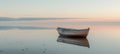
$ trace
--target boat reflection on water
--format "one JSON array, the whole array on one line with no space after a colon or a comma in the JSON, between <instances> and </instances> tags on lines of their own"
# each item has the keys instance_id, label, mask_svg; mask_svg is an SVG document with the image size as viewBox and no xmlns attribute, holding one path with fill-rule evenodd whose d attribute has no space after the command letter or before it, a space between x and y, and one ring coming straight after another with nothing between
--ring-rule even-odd
<instances>
[{"instance_id":1,"label":"boat reflection on water","mask_svg":"<svg viewBox=\"0 0 120 54\"><path fill-rule=\"evenodd\" d=\"M89 42L88 42L87 38L72 38L63 36L59 36L57 40L59 42L71 44L81 46L90 48Z\"/></svg>"}]
</instances>

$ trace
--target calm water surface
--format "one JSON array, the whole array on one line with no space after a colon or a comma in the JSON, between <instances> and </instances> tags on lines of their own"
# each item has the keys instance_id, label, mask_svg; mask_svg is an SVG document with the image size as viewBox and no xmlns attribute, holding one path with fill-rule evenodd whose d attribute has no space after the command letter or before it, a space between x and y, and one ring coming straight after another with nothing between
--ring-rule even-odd
<instances>
[{"instance_id":1,"label":"calm water surface","mask_svg":"<svg viewBox=\"0 0 120 54\"><path fill-rule=\"evenodd\" d=\"M90 23L92 24L87 23L87 26L85 23L85 25L81 23L69 22L69 23L64 22L65 24L57 22L58 23L54 22L48 23L50 22L42 22L30 21L24 22L25 21L16 22L18 21L11 22L13 21L6 21L8 22L3 21L0 25L0 54L120 54L120 25L113 25L115 24L110 25L102 24L98 25L94 24ZM90 31L88 36L87 39L81 40L82 39L75 40L77 39L60 38L58 32L57 34L56 28L57 26L66 27L75 27L80 28L82 26L86 27L90 27ZM65 41L58 41L58 39L63 40ZM79 43L83 45L79 45L78 41L79 42L81 42ZM87 46L83 46L86 45L88 45ZM66 41L68 42L65 42ZM88 46L89 45L89 48Z\"/></svg>"}]
</instances>

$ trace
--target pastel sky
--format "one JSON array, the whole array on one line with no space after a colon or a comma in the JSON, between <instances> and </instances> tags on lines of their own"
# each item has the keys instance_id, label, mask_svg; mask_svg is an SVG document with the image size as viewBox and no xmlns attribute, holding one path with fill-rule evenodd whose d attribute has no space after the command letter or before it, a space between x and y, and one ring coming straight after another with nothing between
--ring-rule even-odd
<instances>
[{"instance_id":1,"label":"pastel sky","mask_svg":"<svg viewBox=\"0 0 120 54\"><path fill-rule=\"evenodd\" d=\"M120 0L0 0L0 16L5 17L48 17L63 18L116 18L116 19L120 18Z\"/></svg>"}]
</instances>

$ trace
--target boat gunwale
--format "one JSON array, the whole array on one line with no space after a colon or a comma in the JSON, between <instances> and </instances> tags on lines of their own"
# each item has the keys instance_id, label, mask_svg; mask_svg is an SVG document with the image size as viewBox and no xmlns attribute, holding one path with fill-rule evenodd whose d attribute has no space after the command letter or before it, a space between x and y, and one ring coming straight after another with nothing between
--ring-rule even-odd
<instances>
[{"instance_id":1,"label":"boat gunwale","mask_svg":"<svg viewBox=\"0 0 120 54\"><path fill-rule=\"evenodd\" d=\"M58 27L57 30L60 29L68 30L75 31L80 31L85 30L89 30L89 28L83 29L78 29L68 28L64 28Z\"/></svg>"}]
</instances>

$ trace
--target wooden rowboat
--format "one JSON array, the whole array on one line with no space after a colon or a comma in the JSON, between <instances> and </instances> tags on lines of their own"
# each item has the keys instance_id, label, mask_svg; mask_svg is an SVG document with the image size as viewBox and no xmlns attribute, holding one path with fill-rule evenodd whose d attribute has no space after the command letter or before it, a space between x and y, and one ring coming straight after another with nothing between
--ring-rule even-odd
<instances>
[{"instance_id":1,"label":"wooden rowboat","mask_svg":"<svg viewBox=\"0 0 120 54\"><path fill-rule=\"evenodd\" d=\"M87 38L71 38L63 36L59 36L57 40L59 42L70 44L75 45L86 47L90 48L89 42L88 42Z\"/></svg>"},{"instance_id":2,"label":"wooden rowboat","mask_svg":"<svg viewBox=\"0 0 120 54\"><path fill-rule=\"evenodd\" d=\"M58 27L57 30L60 36L73 37L79 37L86 38L88 34L89 30L89 28L85 29L76 29L64 28Z\"/></svg>"}]
</instances>

